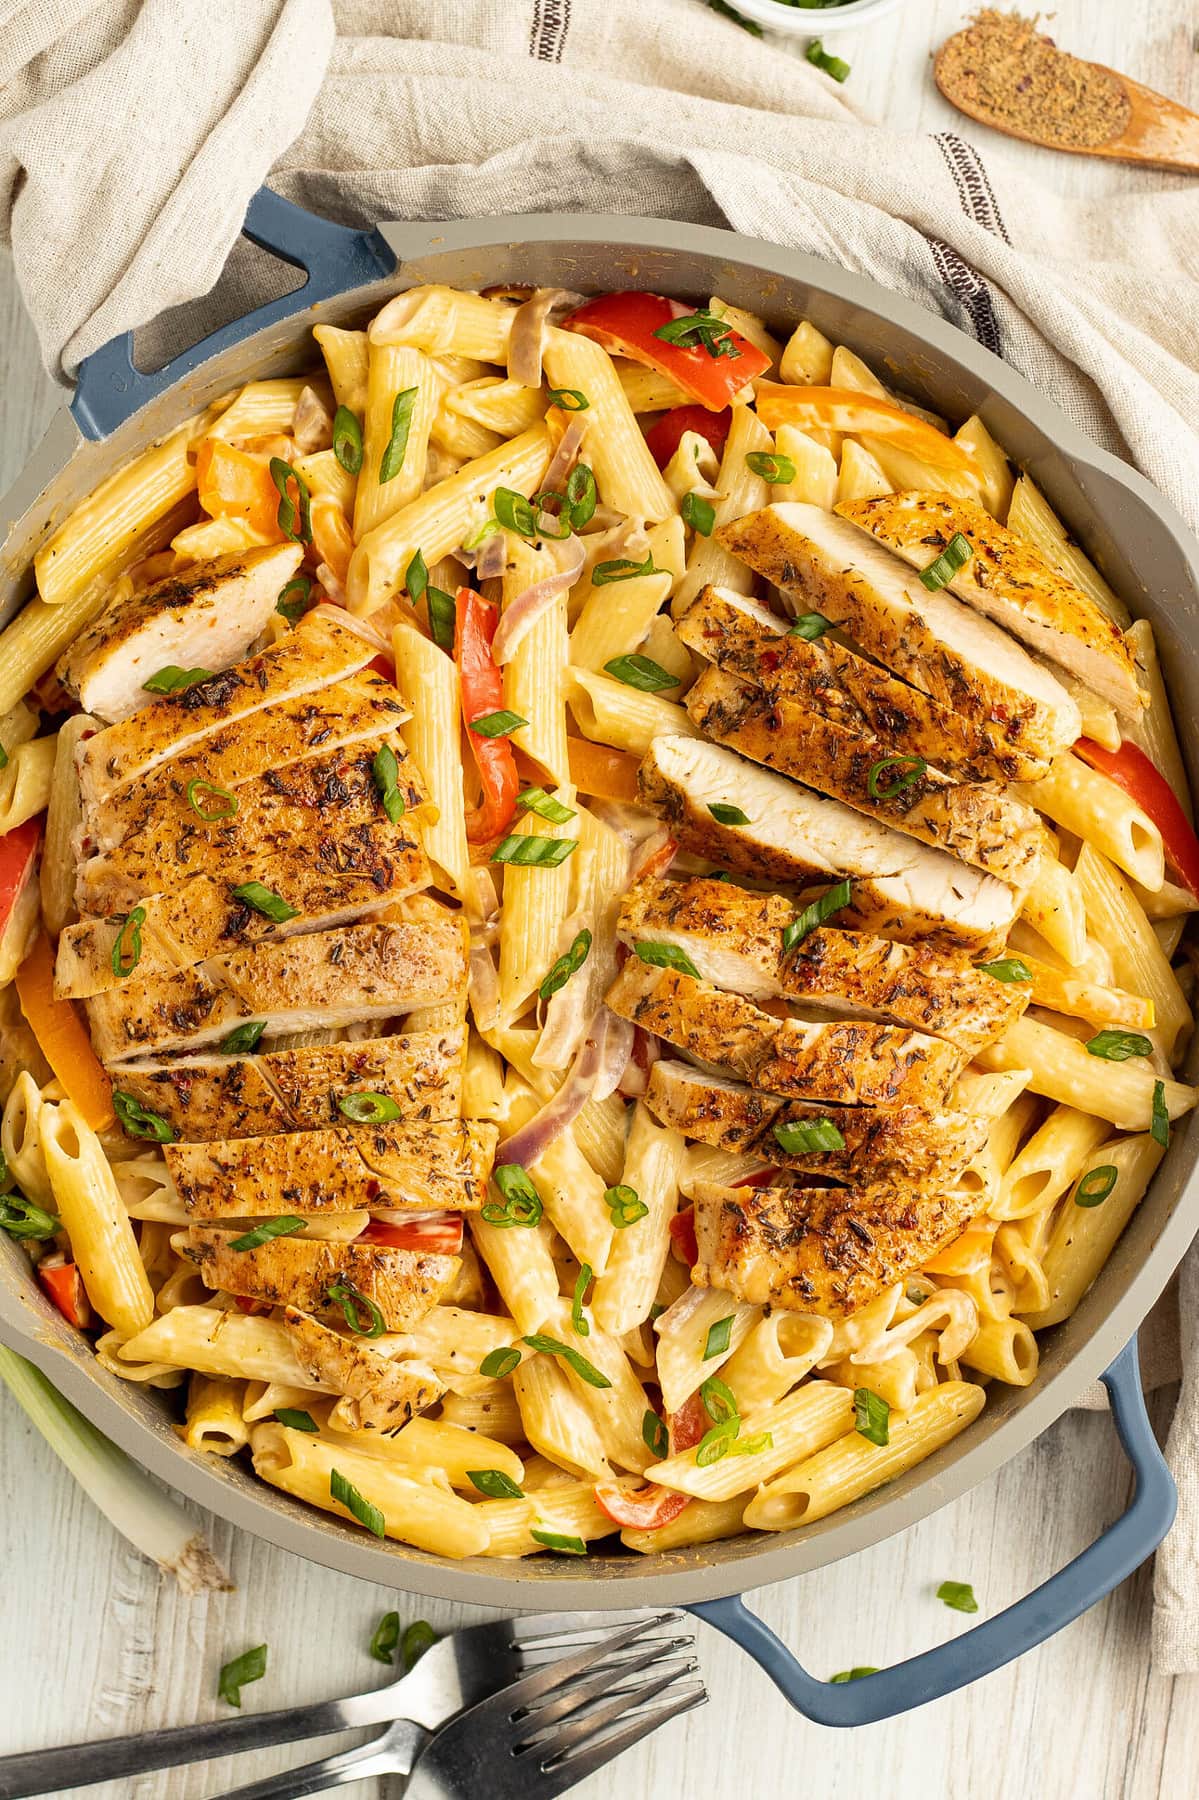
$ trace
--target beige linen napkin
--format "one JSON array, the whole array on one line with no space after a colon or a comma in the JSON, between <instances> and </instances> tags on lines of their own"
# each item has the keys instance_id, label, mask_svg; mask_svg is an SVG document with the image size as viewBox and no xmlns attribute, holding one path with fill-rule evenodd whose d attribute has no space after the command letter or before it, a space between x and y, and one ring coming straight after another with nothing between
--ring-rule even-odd
<instances>
[{"instance_id":1,"label":"beige linen napkin","mask_svg":"<svg viewBox=\"0 0 1199 1800\"><path fill-rule=\"evenodd\" d=\"M1136 464L1199 528L1199 187L1080 203L1056 196L1050 160L1042 186L952 131L916 138L868 126L829 79L690 0L244 0L218 8L194 0L0 0L0 233L10 245L48 367L62 379L111 336L211 291L231 252L249 197L264 179L286 196L345 222L571 210L628 212L716 224L812 252L863 273L947 318L1016 367L1098 442ZM1192 1256L1181 1285L1184 1384L1169 1446L1182 1497L1179 1523L1159 1558L1155 1653L1165 1670L1199 1671L1199 1268ZM193 333L277 290L278 275L239 248L219 292L186 316ZM1174 1367L1170 1312L1148 1338L1147 1375ZM184 322L170 317L154 336L163 347L177 344Z\"/></svg>"}]
</instances>

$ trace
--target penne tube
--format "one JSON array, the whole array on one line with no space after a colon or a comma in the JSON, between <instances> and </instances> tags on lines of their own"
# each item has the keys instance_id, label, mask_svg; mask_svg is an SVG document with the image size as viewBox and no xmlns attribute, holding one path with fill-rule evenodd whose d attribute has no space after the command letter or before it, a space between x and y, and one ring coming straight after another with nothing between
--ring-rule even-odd
<instances>
[{"instance_id":1,"label":"penne tube","mask_svg":"<svg viewBox=\"0 0 1199 1800\"><path fill-rule=\"evenodd\" d=\"M916 1355L911 1349L903 1349L885 1360L856 1362L846 1358L825 1370L828 1379L848 1389L866 1388L886 1402L892 1412L905 1413L911 1410L920 1389L920 1364Z\"/></svg>"},{"instance_id":2,"label":"penne tube","mask_svg":"<svg viewBox=\"0 0 1199 1800\"><path fill-rule=\"evenodd\" d=\"M837 499L838 465L830 450L796 426L783 423L775 433L775 452L791 461L795 470L794 478L772 488L772 499L780 501L799 501L817 505L826 510L831 510Z\"/></svg>"},{"instance_id":3,"label":"penne tube","mask_svg":"<svg viewBox=\"0 0 1199 1800\"><path fill-rule=\"evenodd\" d=\"M436 822L423 828L423 844L430 861L443 872L447 887L465 902L473 893L469 850L466 837L464 784L460 740L460 702L457 666L433 643L407 624L400 624L393 633L396 685L411 715L400 728L405 746L424 776L430 799L437 810Z\"/></svg>"},{"instance_id":4,"label":"penne tube","mask_svg":"<svg viewBox=\"0 0 1199 1800\"><path fill-rule=\"evenodd\" d=\"M1126 1026L1135 1030L1149 1030L1155 1025L1155 1009L1152 1001L1143 996L1084 980L1079 980L1022 950L1019 955L1032 976L1031 997L1034 1004L1085 1020L1099 1028L1106 1026Z\"/></svg>"},{"instance_id":5,"label":"penne tube","mask_svg":"<svg viewBox=\"0 0 1199 1800\"><path fill-rule=\"evenodd\" d=\"M248 1380L243 1385L243 1418L247 1424L253 1424L272 1417L278 1409L307 1410L316 1422L321 1422L329 1409L329 1396L307 1387L293 1386L285 1383Z\"/></svg>"},{"instance_id":6,"label":"penne tube","mask_svg":"<svg viewBox=\"0 0 1199 1800\"><path fill-rule=\"evenodd\" d=\"M569 636L569 662L578 668L602 672L609 661L636 651L642 643L653 621L670 594L671 580L669 574L655 573L594 588Z\"/></svg>"},{"instance_id":7,"label":"penne tube","mask_svg":"<svg viewBox=\"0 0 1199 1800\"><path fill-rule=\"evenodd\" d=\"M754 1326L724 1367L722 1377L736 1397L743 1417L780 1402L827 1354L833 1338L832 1322L816 1316L778 1310L768 1313Z\"/></svg>"},{"instance_id":8,"label":"penne tube","mask_svg":"<svg viewBox=\"0 0 1199 1800\"><path fill-rule=\"evenodd\" d=\"M643 1436L643 1424L649 1405L643 1387L625 1353L612 1335L601 1330L585 1308L581 1312L589 1326L581 1354L608 1381L605 1387L594 1386L566 1361L567 1379L591 1415L609 1461L641 1475L652 1458ZM574 1348L580 1340L573 1329L570 1302L558 1298L545 1319L543 1329Z\"/></svg>"},{"instance_id":9,"label":"penne tube","mask_svg":"<svg viewBox=\"0 0 1199 1800\"><path fill-rule=\"evenodd\" d=\"M403 292L385 305L372 321L367 331L371 345L409 345L433 355L469 357L485 363L506 364L509 337L517 309L513 305L470 292L429 284Z\"/></svg>"},{"instance_id":10,"label":"penne tube","mask_svg":"<svg viewBox=\"0 0 1199 1800\"><path fill-rule=\"evenodd\" d=\"M245 1383L193 1373L189 1381L184 1424L180 1429L180 1435L189 1448L227 1457L237 1454L249 1441L249 1430L243 1411Z\"/></svg>"},{"instance_id":11,"label":"penne tube","mask_svg":"<svg viewBox=\"0 0 1199 1800\"><path fill-rule=\"evenodd\" d=\"M550 327L545 334L544 366L547 380L554 388L579 390L588 398L586 459L593 470L601 500L628 517L651 523L668 518L678 509L650 452L608 352L581 334Z\"/></svg>"},{"instance_id":12,"label":"penne tube","mask_svg":"<svg viewBox=\"0 0 1199 1800\"><path fill-rule=\"evenodd\" d=\"M954 441L970 456L981 475L980 498L985 508L1001 524L1007 521L1014 485L1012 468L1005 453L976 413L968 419L954 435Z\"/></svg>"},{"instance_id":13,"label":"penne tube","mask_svg":"<svg viewBox=\"0 0 1199 1800\"><path fill-rule=\"evenodd\" d=\"M779 365L779 379L784 383L823 386L831 385L834 347L830 340L808 321L801 321L795 328L781 354Z\"/></svg>"},{"instance_id":14,"label":"penne tube","mask_svg":"<svg viewBox=\"0 0 1199 1800\"><path fill-rule=\"evenodd\" d=\"M503 1061L497 1051L482 1039L476 1031L471 1031L468 1038L462 1085L462 1115L464 1119L503 1123L508 1117L509 1107L504 1091Z\"/></svg>"},{"instance_id":15,"label":"penne tube","mask_svg":"<svg viewBox=\"0 0 1199 1800\"><path fill-rule=\"evenodd\" d=\"M714 294L709 303L709 310L718 317L724 319L742 337L759 349L770 361L770 366L759 379L773 379L779 363L783 347L773 336L759 316L729 303Z\"/></svg>"},{"instance_id":16,"label":"penne tube","mask_svg":"<svg viewBox=\"0 0 1199 1800\"><path fill-rule=\"evenodd\" d=\"M1022 916L1069 967L1077 967L1083 960L1086 950L1086 915L1081 893L1073 874L1047 849L1040 858L1034 878L1021 903Z\"/></svg>"},{"instance_id":17,"label":"penne tube","mask_svg":"<svg viewBox=\"0 0 1199 1800\"><path fill-rule=\"evenodd\" d=\"M547 396L540 389L527 387L507 378L486 376L464 382L448 390L443 403L444 410L459 419L472 422L506 439L516 436L542 420L549 404Z\"/></svg>"},{"instance_id":18,"label":"penne tube","mask_svg":"<svg viewBox=\"0 0 1199 1800\"><path fill-rule=\"evenodd\" d=\"M648 1481L707 1500L722 1500L769 1482L789 1466L816 1453L843 1435L853 1424L854 1402L850 1389L827 1380L809 1382L780 1402L744 1417L737 1438L730 1440L726 1453L703 1467L699 1462L700 1445L647 1468ZM764 1441L760 1449L739 1453L738 1445Z\"/></svg>"},{"instance_id":19,"label":"penne tube","mask_svg":"<svg viewBox=\"0 0 1199 1800\"><path fill-rule=\"evenodd\" d=\"M83 820L75 753L81 739L99 728L96 720L85 713L68 717L53 740L54 757L40 873L41 912L48 932L56 938L77 916L74 897L76 871L79 855L77 837Z\"/></svg>"},{"instance_id":20,"label":"penne tube","mask_svg":"<svg viewBox=\"0 0 1199 1800\"><path fill-rule=\"evenodd\" d=\"M658 694L639 691L609 676L571 666L567 672L567 693L572 715L583 737L643 756L657 735L701 735L684 708Z\"/></svg>"},{"instance_id":21,"label":"penne tube","mask_svg":"<svg viewBox=\"0 0 1199 1800\"><path fill-rule=\"evenodd\" d=\"M70 1240L72 1258L78 1267L89 1301L102 1318L129 1339L149 1325L154 1313L154 1295L138 1251L137 1240L98 1137L70 1099L56 1106L43 1106L39 1118L40 1141L56 1209Z\"/></svg>"},{"instance_id":22,"label":"penne tube","mask_svg":"<svg viewBox=\"0 0 1199 1800\"><path fill-rule=\"evenodd\" d=\"M242 388L204 435L226 441L290 434L298 401L304 387L313 387L327 407L332 396L328 385L319 377L300 375L252 381Z\"/></svg>"},{"instance_id":23,"label":"penne tube","mask_svg":"<svg viewBox=\"0 0 1199 1800\"><path fill-rule=\"evenodd\" d=\"M544 1458L582 1478L609 1478L611 1472L600 1433L588 1408L577 1394L556 1358L536 1355L523 1361L513 1374L512 1384L525 1437Z\"/></svg>"},{"instance_id":24,"label":"penne tube","mask_svg":"<svg viewBox=\"0 0 1199 1800\"><path fill-rule=\"evenodd\" d=\"M677 1411L707 1377L717 1374L762 1317L761 1308L742 1304L720 1289L691 1287L653 1325L658 1338L657 1365L663 1405L667 1412ZM708 1334L715 1329L719 1343L726 1320L731 1320L724 1349L716 1350Z\"/></svg>"},{"instance_id":25,"label":"penne tube","mask_svg":"<svg viewBox=\"0 0 1199 1800\"><path fill-rule=\"evenodd\" d=\"M192 561L203 561L267 544L271 541L265 534L257 530L246 520L228 516L205 517L179 531L171 540L171 549L180 557Z\"/></svg>"},{"instance_id":26,"label":"penne tube","mask_svg":"<svg viewBox=\"0 0 1199 1800\"><path fill-rule=\"evenodd\" d=\"M876 458L853 439L845 439L841 452L836 497L836 503L879 497L895 490Z\"/></svg>"},{"instance_id":27,"label":"penne tube","mask_svg":"<svg viewBox=\"0 0 1199 1800\"><path fill-rule=\"evenodd\" d=\"M511 1380L492 1380L479 1383L478 1390L469 1394L449 1391L442 1397L440 1415L443 1421L513 1446L524 1441L526 1434Z\"/></svg>"},{"instance_id":28,"label":"penne tube","mask_svg":"<svg viewBox=\"0 0 1199 1800\"><path fill-rule=\"evenodd\" d=\"M9 1174L17 1188L44 1211L54 1212L55 1202L42 1142L41 1117L47 1105L33 1076L21 1069L4 1104L0 1127L0 1148Z\"/></svg>"},{"instance_id":29,"label":"penne tube","mask_svg":"<svg viewBox=\"0 0 1199 1800\"><path fill-rule=\"evenodd\" d=\"M605 1184L583 1155L570 1128L560 1133L527 1170L541 1198L546 1214L579 1262L589 1264L596 1275L602 1275L607 1266L615 1233L610 1212L604 1200ZM503 1161L502 1146L496 1160Z\"/></svg>"},{"instance_id":30,"label":"penne tube","mask_svg":"<svg viewBox=\"0 0 1199 1800\"><path fill-rule=\"evenodd\" d=\"M49 736L19 744L6 753L7 759L0 769L0 836L15 829L46 809L50 801L56 752L56 738Z\"/></svg>"},{"instance_id":31,"label":"penne tube","mask_svg":"<svg viewBox=\"0 0 1199 1800\"><path fill-rule=\"evenodd\" d=\"M553 1229L548 1219L543 1217L534 1227L509 1229L489 1224L475 1213L468 1218L468 1225L475 1244L509 1313L521 1333L531 1333L537 1330L559 1296L559 1280L552 1254Z\"/></svg>"},{"instance_id":32,"label":"penne tube","mask_svg":"<svg viewBox=\"0 0 1199 1800\"><path fill-rule=\"evenodd\" d=\"M675 592L671 607L675 618L690 605L703 587L710 584L727 587L738 593L751 593L754 578L747 565L721 547L716 538L719 528L765 506L771 496L767 483L751 470L745 458L752 453L772 450L772 437L749 406L735 402L717 484L721 497L715 508L714 533L706 539L697 535L690 549L686 571Z\"/></svg>"},{"instance_id":33,"label":"penne tube","mask_svg":"<svg viewBox=\"0 0 1199 1800\"><path fill-rule=\"evenodd\" d=\"M362 1454L376 1456L385 1461L441 1472L453 1487L473 1498L480 1491L470 1478L470 1471L496 1470L518 1485L524 1478L524 1462L508 1444L457 1424L416 1416L398 1431L361 1430L352 1432L322 1428L322 1441L347 1444Z\"/></svg>"},{"instance_id":34,"label":"penne tube","mask_svg":"<svg viewBox=\"0 0 1199 1800\"><path fill-rule=\"evenodd\" d=\"M1193 823L1194 813L1186 772L1161 671L1153 629L1148 619L1137 619L1129 626L1126 635L1135 656L1139 688L1150 697L1148 705L1133 717L1124 721L1124 734L1142 749L1169 784L1189 820Z\"/></svg>"},{"instance_id":35,"label":"penne tube","mask_svg":"<svg viewBox=\"0 0 1199 1800\"><path fill-rule=\"evenodd\" d=\"M555 866L507 866L504 872L503 908L500 915L499 1018L503 1025L519 1017L561 953L570 947L564 939L564 926L569 908L572 879L570 856ZM575 817L559 824L527 811L513 824L520 836L576 843ZM574 789L568 786L557 790L552 797L569 809L573 809Z\"/></svg>"},{"instance_id":36,"label":"penne tube","mask_svg":"<svg viewBox=\"0 0 1199 1800\"><path fill-rule=\"evenodd\" d=\"M1161 887L1164 877L1164 853L1160 831L1151 818L1116 783L1067 751L1056 758L1047 775L1033 783L1013 783L1014 791L1060 826L1078 836L1151 891Z\"/></svg>"},{"instance_id":37,"label":"penne tube","mask_svg":"<svg viewBox=\"0 0 1199 1800\"><path fill-rule=\"evenodd\" d=\"M606 1268L597 1281L591 1307L601 1328L617 1336L648 1320L670 1248L669 1227L678 1205L678 1177L685 1143L681 1133L659 1125L643 1104L635 1106L621 1182L632 1190L647 1213L613 1234Z\"/></svg>"},{"instance_id":38,"label":"penne tube","mask_svg":"<svg viewBox=\"0 0 1199 1800\"><path fill-rule=\"evenodd\" d=\"M361 420L366 407L369 361L369 348L367 332L358 330L348 330L327 325L316 325L313 330L313 335L320 348L325 361L337 406L344 406Z\"/></svg>"},{"instance_id":39,"label":"penne tube","mask_svg":"<svg viewBox=\"0 0 1199 1800\"><path fill-rule=\"evenodd\" d=\"M1155 1009L1155 1033L1167 1056L1172 1057L1183 1035L1191 1030L1192 1015L1167 957L1126 879L1088 842L1081 849L1074 873L1093 938L1109 953L1114 979L1120 986L1145 996Z\"/></svg>"},{"instance_id":40,"label":"penne tube","mask_svg":"<svg viewBox=\"0 0 1199 1800\"><path fill-rule=\"evenodd\" d=\"M1039 1308L1023 1310L1024 1323L1033 1332L1068 1319L1099 1274L1158 1167L1165 1150L1147 1133L1103 1145L1088 1158L1074 1193L1060 1207L1040 1260L1049 1299ZM1115 1182L1105 1198L1097 1205L1081 1206L1076 1203L1077 1188L1098 1170L1115 1170Z\"/></svg>"},{"instance_id":41,"label":"penne tube","mask_svg":"<svg viewBox=\"0 0 1199 1800\"><path fill-rule=\"evenodd\" d=\"M422 496L429 435L436 407L436 386L431 362L417 350L399 347L371 345L369 362L366 411L363 427L363 462L357 478L353 527L357 542ZM407 419L407 436L397 457L397 448L406 427L401 422L396 436L396 418Z\"/></svg>"},{"instance_id":42,"label":"penne tube","mask_svg":"<svg viewBox=\"0 0 1199 1800\"><path fill-rule=\"evenodd\" d=\"M967 1426L981 1412L986 1392L977 1385L950 1380L920 1395L910 1414L890 1418L888 1445L877 1446L853 1430L761 1488L746 1508L743 1522L752 1529L784 1530L815 1521L862 1497L934 1453Z\"/></svg>"},{"instance_id":43,"label":"penne tube","mask_svg":"<svg viewBox=\"0 0 1199 1800\"><path fill-rule=\"evenodd\" d=\"M1035 1380L1039 1362L1039 1351L1036 1339L1026 1322L1010 1317L982 1319L977 1333L962 1354L961 1360L965 1365L983 1375L1016 1387L1028 1386Z\"/></svg>"},{"instance_id":44,"label":"penne tube","mask_svg":"<svg viewBox=\"0 0 1199 1800\"><path fill-rule=\"evenodd\" d=\"M512 745L535 763L552 785L559 786L570 781L566 725L565 679L568 660L567 596L560 593L518 641L503 669L504 707L528 722L512 733ZM553 548L543 544L536 546L509 532L503 582L503 603L505 610L531 588L556 572Z\"/></svg>"},{"instance_id":45,"label":"penne tube","mask_svg":"<svg viewBox=\"0 0 1199 1800\"><path fill-rule=\"evenodd\" d=\"M499 447L505 441L501 435L465 418L448 411L443 401L436 410L430 432L432 444L461 463L478 458Z\"/></svg>"},{"instance_id":46,"label":"penne tube","mask_svg":"<svg viewBox=\"0 0 1199 1800\"><path fill-rule=\"evenodd\" d=\"M1139 1059L1119 1064L1090 1055L1081 1042L1050 1025L1024 1017L1013 1024L1000 1042L979 1053L976 1059L985 1069L1020 1068L1030 1069L1030 1091L1106 1120L1124 1130L1143 1131L1150 1126L1156 1077L1152 1067L1137 1066ZM1196 1089L1171 1079L1161 1082L1163 1102L1171 1120L1183 1115L1196 1105Z\"/></svg>"},{"instance_id":47,"label":"penne tube","mask_svg":"<svg viewBox=\"0 0 1199 1800\"><path fill-rule=\"evenodd\" d=\"M490 1352L510 1346L517 1335L517 1324L512 1317L443 1304L434 1307L407 1332L386 1334L373 1346L388 1355L412 1358L433 1368L440 1378L457 1391L476 1391L493 1384L479 1374L479 1365Z\"/></svg>"},{"instance_id":48,"label":"penne tube","mask_svg":"<svg viewBox=\"0 0 1199 1800\"><path fill-rule=\"evenodd\" d=\"M341 466L333 449L326 449L297 460L295 466L306 482L314 496L323 496L333 499L348 520L353 518L358 477Z\"/></svg>"},{"instance_id":49,"label":"penne tube","mask_svg":"<svg viewBox=\"0 0 1199 1800\"><path fill-rule=\"evenodd\" d=\"M1180 917L1185 926L1185 916L1199 909L1199 902L1189 890L1167 879L1158 890L1151 892L1133 881L1129 885L1138 902L1148 918L1156 924L1162 921L1172 921Z\"/></svg>"},{"instance_id":50,"label":"penne tube","mask_svg":"<svg viewBox=\"0 0 1199 1800\"><path fill-rule=\"evenodd\" d=\"M742 1518L744 1499L740 1497L720 1502L693 1500L673 1519L653 1530L627 1529L621 1532L621 1542L627 1548L647 1555L720 1540L740 1535L743 1531Z\"/></svg>"},{"instance_id":51,"label":"penne tube","mask_svg":"<svg viewBox=\"0 0 1199 1800\"><path fill-rule=\"evenodd\" d=\"M533 1535L534 1531L553 1536L587 1542L610 1535L615 1527L596 1502L593 1482L585 1481L558 1484L539 1488L520 1500L484 1501L475 1509L485 1517L490 1532L489 1555L508 1558L532 1555L552 1547Z\"/></svg>"},{"instance_id":52,"label":"penne tube","mask_svg":"<svg viewBox=\"0 0 1199 1800\"><path fill-rule=\"evenodd\" d=\"M139 1363L156 1362L213 1375L310 1389L321 1386L310 1380L296 1358L290 1335L280 1320L225 1311L211 1304L177 1305L128 1339L117 1352L121 1360ZM321 1390L333 1393L332 1386Z\"/></svg>"},{"instance_id":53,"label":"penne tube","mask_svg":"<svg viewBox=\"0 0 1199 1800\"><path fill-rule=\"evenodd\" d=\"M999 1193L987 1210L993 1219L1006 1220L1020 1219L1055 1203L1071 1185L1093 1149L1111 1134L1107 1122L1067 1106L1059 1106L1014 1156L1002 1178Z\"/></svg>"},{"instance_id":54,"label":"penne tube","mask_svg":"<svg viewBox=\"0 0 1199 1800\"><path fill-rule=\"evenodd\" d=\"M1077 544L1072 540L1046 500L1027 475L1022 475L1015 484L1006 522L1009 529L1039 550L1052 567L1085 593L1123 630L1129 629L1131 622L1129 611Z\"/></svg>"}]
</instances>

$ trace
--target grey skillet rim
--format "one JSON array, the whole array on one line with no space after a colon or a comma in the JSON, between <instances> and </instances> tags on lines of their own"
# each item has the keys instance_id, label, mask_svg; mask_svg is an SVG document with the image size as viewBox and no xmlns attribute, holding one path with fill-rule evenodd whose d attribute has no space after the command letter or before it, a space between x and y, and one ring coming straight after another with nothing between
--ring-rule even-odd
<instances>
[{"instance_id":1,"label":"grey skillet rim","mask_svg":"<svg viewBox=\"0 0 1199 1800\"><path fill-rule=\"evenodd\" d=\"M1020 465L1028 470L1125 599L1154 623L1185 746L1192 737L1186 705L1199 691L1199 547L1173 508L1135 471L1095 446L1023 378L945 321L874 283L817 258L704 227L601 215L564 215L379 227L399 261L395 274L257 332L184 377L100 444L84 442L67 412L56 418L29 466L3 502L0 620L29 592L29 559L48 528L114 467L207 401L252 374L276 374L310 364L313 323L357 323L394 291L431 280L469 287L520 279L600 290L624 284L703 299L713 292L783 323L805 315L892 379L956 419L976 410ZM326 1567L423 1595L506 1609L678 1604L719 1598L796 1576L874 1544L922 1519L994 1472L1061 1415L1125 1345L1175 1270L1199 1223L1194 1114L1180 1126L1160 1172L1092 1289L1070 1320L1041 1335L1041 1372L1032 1388L992 1390L986 1410L962 1437L887 1487L813 1526L776 1537L756 1534L646 1559L631 1555L499 1563L481 1557L457 1562L374 1539L271 1488L247 1471L186 1450L153 1395L107 1374L40 1296L18 1246L6 1243L0 1263L0 1337L34 1361L98 1427L171 1487L239 1527Z\"/></svg>"}]
</instances>

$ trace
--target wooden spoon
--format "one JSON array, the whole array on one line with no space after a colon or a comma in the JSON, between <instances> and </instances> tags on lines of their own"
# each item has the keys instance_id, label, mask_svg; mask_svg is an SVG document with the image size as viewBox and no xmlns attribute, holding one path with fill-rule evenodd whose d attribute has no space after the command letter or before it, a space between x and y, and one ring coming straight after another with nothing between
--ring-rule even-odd
<instances>
[{"instance_id":1,"label":"wooden spoon","mask_svg":"<svg viewBox=\"0 0 1199 1800\"><path fill-rule=\"evenodd\" d=\"M961 112L983 124L1024 141L1072 153L1199 173L1199 115L1116 70L1071 57L1066 60L1116 83L1124 92L1130 105L1127 120L1119 133L1098 144L1064 143L1047 131L1045 135L1024 125L1007 122L963 92L947 52L969 38L970 27L946 40L934 60L934 79L943 96Z\"/></svg>"}]
</instances>

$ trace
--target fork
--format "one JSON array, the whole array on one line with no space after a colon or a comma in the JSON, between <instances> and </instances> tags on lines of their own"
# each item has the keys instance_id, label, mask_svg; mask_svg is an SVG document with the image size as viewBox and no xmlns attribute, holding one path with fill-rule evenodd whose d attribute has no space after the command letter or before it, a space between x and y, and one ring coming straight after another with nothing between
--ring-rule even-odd
<instances>
[{"instance_id":1,"label":"fork","mask_svg":"<svg viewBox=\"0 0 1199 1800\"><path fill-rule=\"evenodd\" d=\"M404 1719L430 1730L574 1645L592 1642L601 1633L646 1616L640 1613L590 1612L574 1614L543 1614L497 1620L457 1630L435 1642L410 1672L371 1691L340 1699L98 1741L0 1757L0 1800L11 1800L134 1775L146 1771L213 1759L232 1753Z\"/></svg>"},{"instance_id":2,"label":"fork","mask_svg":"<svg viewBox=\"0 0 1199 1800\"><path fill-rule=\"evenodd\" d=\"M678 1614L662 1613L648 1617L529 1674L453 1718L434 1734L410 1722L398 1721L372 1743L226 1792L220 1800L288 1800L376 1776L410 1773L404 1800L478 1800L481 1770L487 1770L487 1800L552 1800L669 1720L707 1701L703 1682L686 1680L698 1667L694 1656L681 1654L694 1648L691 1635L649 1636L677 1623Z\"/></svg>"}]
</instances>

